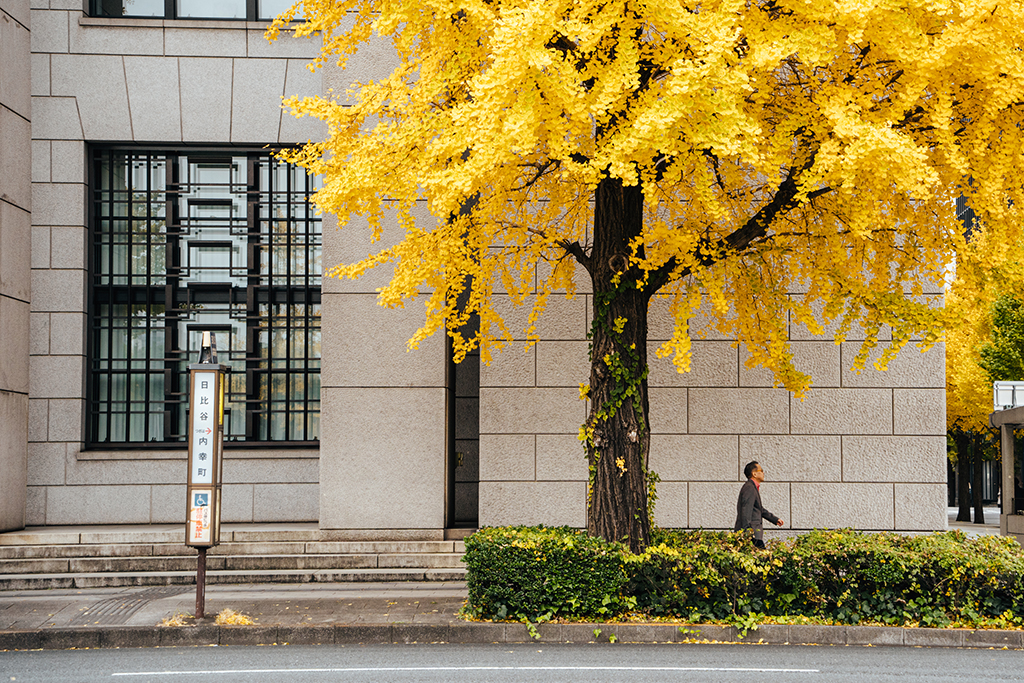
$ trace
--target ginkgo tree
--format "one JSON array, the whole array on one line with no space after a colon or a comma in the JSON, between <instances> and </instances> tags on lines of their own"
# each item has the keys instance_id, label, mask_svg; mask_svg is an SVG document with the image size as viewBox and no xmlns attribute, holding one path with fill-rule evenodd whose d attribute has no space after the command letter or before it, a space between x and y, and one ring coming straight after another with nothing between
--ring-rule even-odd
<instances>
[{"instance_id":1,"label":"ginkgo tree","mask_svg":"<svg viewBox=\"0 0 1024 683\"><path fill-rule=\"evenodd\" d=\"M483 358L514 335L491 302L498 288L532 310L531 325L557 290L573 295L576 272L584 269L594 288L590 380L582 389L592 408L580 432L589 457L588 530L639 550L649 542L648 465L650 426L647 380L647 315L652 296L668 297L675 322L673 338L659 349L684 373L690 368L690 320L699 312L749 351L747 363L772 369L778 384L802 396L812 379L794 365L786 331L791 320L821 334L824 323L836 324L838 342L857 323L867 336L854 364L863 367L886 325L892 333L875 363L880 369L913 337L932 343L942 333L943 311L922 295L922 280L938 281L964 241L950 198L967 195L999 260L999 245L1018 239L1024 102L1024 3L984 0L299 0L302 21L287 29L323 41L316 67L340 65L371 39L391 42L400 60L391 73L340 93L288 101L295 113L325 120L328 136L284 155L325 179L314 201L343 225L354 215L366 216L377 238L391 215L405 234L397 243L382 243L362 262L337 265L329 274L352 278L380 265L395 269L378 300L387 307L426 293L425 322L410 344L443 329L452 336L457 357L479 345ZM433 220L413 219L417 201L426 201ZM271 38L288 25L294 9L269 28ZM479 331L464 334L472 316L479 316Z\"/></svg>"},{"instance_id":2,"label":"ginkgo tree","mask_svg":"<svg viewBox=\"0 0 1024 683\"><path fill-rule=\"evenodd\" d=\"M980 492L982 451L991 451L999 436L989 427L988 418L993 409L992 383L1001 380L1024 381L1024 307L1016 297L1024 284L1024 241L1001 244L1002 258L992 263L985 234L975 235L958 256L954 278L950 281L945 298L946 315L950 322L946 332L946 395L947 431L954 444L957 461L959 509L956 521L970 521L970 505L968 491L973 460L973 501L976 523L984 523L984 508Z\"/></svg>"},{"instance_id":3,"label":"ginkgo tree","mask_svg":"<svg viewBox=\"0 0 1024 683\"><path fill-rule=\"evenodd\" d=\"M982 444L988 431L988 416L992 409L992 385L981 365L980 350L991 335L991 318L987 296L994 288L974 289L971 276L956 279L948 290L945 299L947 314L957 316L957 323L949 328L946 335L946 412L947 436L952 439L957 468L958 521L971 521L971 465L975 454L980 453ZM976 508L983 516L983 507L979 494Z\"/></svg>"}]
</instances>

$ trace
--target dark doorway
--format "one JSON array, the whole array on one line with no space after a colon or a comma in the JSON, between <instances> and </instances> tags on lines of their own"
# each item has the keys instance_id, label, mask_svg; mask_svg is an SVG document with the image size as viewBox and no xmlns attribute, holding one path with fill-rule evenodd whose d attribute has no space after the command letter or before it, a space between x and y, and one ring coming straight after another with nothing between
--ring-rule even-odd
<instances>
[{"instance_id":1,"label":"dark doorway","mask_svg":"<svg viewBox=\"0 0 1024 683\"><path fill-rule=\"evenodd\" d=\"M459 363L454 363L451 341L449 337L447 358L448 366L448 490L446 516L446 527L475 529L478 525L479 455L479 397L480 355L478 349L471 352Z\"/></svg>"}]
</instances>

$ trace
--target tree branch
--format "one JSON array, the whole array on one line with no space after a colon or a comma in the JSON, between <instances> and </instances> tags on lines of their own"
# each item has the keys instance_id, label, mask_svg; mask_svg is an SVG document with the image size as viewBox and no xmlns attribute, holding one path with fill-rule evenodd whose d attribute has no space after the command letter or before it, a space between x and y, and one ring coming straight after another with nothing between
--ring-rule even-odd
<instances>
[{"instance_id":1,"label":"tree branch","mask_svg":"<svg viewBox=\"0 0 1024 683\"><path fill-rule=\"evenodd\" d=\"M798 205L796 198L799 191L799 176L813 166L816 154L812 153L807 161L797 169L793 170L781 184L771 201L762 207L739 228L724 238L713 240L703 238L699 241L695 254L699 266L710 267L730 253L741 252L755 242L767 236L768 227L773 223L775 219ZM673 256L658 268L649 272L645 289L650 297L670 281L688 276L693 272L692 266L680 270L680 262ZM811 200L832 191L832 187L823 187L807 194L807 199Z\"/></svg>"},{"instance_id":2,"label":"tree branch","mask_svg":"<svg viewBox=\"0 0 1024 683\"><path fill-rule=\"evenodd\" d=\"M521 191L529 188L538 182L541 178L559 167L561 163L559 159L549 159L542 162L538 162L533 164L525 164L521 167L534 169L536 172L532 179L524 180L523 184L518 187L512 188L512 191Z\"/></svg>"},{"instance_id":3,"label":"tree branch","mask_svg":"<svg viewBox=\"0 0 1024 683\"><path fill-rule=\"evenodd\" d=\"M592 266L592 259L585 251L578 241L573 241L563 240L556 243L560 246L569 254L573 256L588 272L592 274L591 270Z\"/></svg>"}]
</instances>

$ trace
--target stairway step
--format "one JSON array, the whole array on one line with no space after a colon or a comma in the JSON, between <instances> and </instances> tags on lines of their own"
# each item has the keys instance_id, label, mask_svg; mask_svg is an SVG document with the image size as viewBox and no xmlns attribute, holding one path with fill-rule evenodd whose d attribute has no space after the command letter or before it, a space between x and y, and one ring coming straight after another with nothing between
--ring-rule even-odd
<instances>
[{"instance_id":1,"label":"stairway step","mask_svg":"<svg viewBox=\"0 0 1024 683\"><path fill-rule=\"evenodd\" d=\"M284 583L388 582L401 581L465 581L466 570L451 568L429 569L412 569L390 568L386 569L337 569L312 571L306 570L261 570L209 571L206 576L208 584ZM124 572L71 574L42 574L0 575L0 590L75 589L106 587L176 585L195 584L195 570L188 572L146 572L142 573Z\"/></svg>"},{"instance_id":2,"label":"stairway step","mask_svg":"<svg viewBox=\"0 0 1024 683\"><path fill-rule=\"evenodd\" d=\"M464 544L457 548L454 541L347 541L343 542L331 541L322 542L307 543L305 552L310 553L340 554L353 553L395 554L422 553L442 553L465 552Z\"/></svg>"},{"instance_id":3,"label":"stairway step","mask_svg":"<svg viewBox=\"0 0 1024 683\"><path fill-rule=\"evenodd\" d=\"M209 549L209 555L254 555L258 556L287 555L396 554L461 554L466 551L463 541L411 541L405 542L387 541L380 542L226 542ZM159 543L155 544L98 544L0 545L0 560L11 559L54 558L178 556L195 555L196 550L181 543Z\"/></svg>"},{"instance_id":4,"label":"stairway step","mask_svg":"<svg viewBox=\"0 0 1024 683\"><path fill-rule=\"evenodd\" d=\"M379 554L377 566L381 568L455 568L464 567L462 561L463 553L447 553L409 554Z\"/></svg>"},{"instance_id":5,"label":"stairway step","mask_svg":"<svg viewBox=\"0 0 1024 683\"><path fill-rule=\"evenodd\" d=\"M62 545L163 544L183 544L185 537L185 523L176 524L68 526L56 527L31 527L18 531L0 533L0 546ZM224 542L260 543L265 542L314 542L319 540L320 532L317 523L229 523L222 526L220 539Z\"/></svg>"},{"instance_id":6,"label":"stairway step","mask_svg":"<svg viewBox=\"0 0 1024 683\"><path fill-rule=\"evenodd\" d=\"M70 564L72 560L57 558L30 558L28 559L8 559L0 560L0 575L9 574L24 574L37 573L46 574L65 573L71 571Z\"/></svg>"},{"instance_id":7,"label":"stairway step","mask_svg":"<svg viewBox=\"0 0 1024 683\"><path fill-rule=\"evenodd\" d=\"M187 548L182 545L176 546L166 545L156 546L149 544L83 545L70 543L69 545L0 545L0 560L9 559L56 558L89 557L129 557L150 556L156 554L156 548L177 549L176 553L168 552L159 554L185 554Z\"/></svg>"},{"instance_id":8,"label":"stairway step","mask_svg":"<svg viewBox=\"0 0 1024 683\"><path fill-rule=\"evenodd\" d=\"M208 555L207 566L209 571L228 570L324 570L370 568L427 569L462 568L461 553L369 555L368 554L320 555ZM0 560L0 574L53 574L67 572L75 574L106 572L160 572L195 571L197 555L174 556L114 557L89 557L62 559L41 558Z\"/></svg>"}]
</instances>

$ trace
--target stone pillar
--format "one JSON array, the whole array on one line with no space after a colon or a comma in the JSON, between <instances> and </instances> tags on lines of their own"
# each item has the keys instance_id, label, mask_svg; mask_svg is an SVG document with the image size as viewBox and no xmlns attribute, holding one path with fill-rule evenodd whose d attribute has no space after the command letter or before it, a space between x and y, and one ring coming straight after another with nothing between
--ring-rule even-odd
<instances>
[{"instance_id":1,"label":"stone pillar","mask_svg":"<svg viewBox=\"0 0 1024 683\"><path fill-rule=\"evenodd\" d=\"M322 289L322 361L320 475L320 537L333 540L440 540L444 539L447 432L446 341L440 332L410 351L406 344L424 320L423 300L411 301L402 309L385 309L377 304L376 289L386 284L389 274L379 269L354 282L324 278ZM351 224L338 229L334 217L324 217L324 262L328 267L361 259L373 248L365 225ZM385 240L399 238L392 233Z\"/></svg>"},{"instance_id":2,"label":"stone pillar","mask_svg":"<svg viewBox=\"0 0 1024 683\"><path fill-rule=\"evenodd\" d=\"M1014 495L1016 490L1014 476L1015 464L1014 441L1014 425L1004 424L1000 426L1002 467L1002 483L1001 490L1002 506L1000 520L1000 535L1007 535L1007 517L1016 513Z\"/></svg>"},{"instance_id":3,"label":"stone pillar","mask_svg":"<svg viewBox=\"0 0 1024 683\"><path fill-rule=\"evenodd\" d=\"M3 0L0 4L0 170L0 266L0 531L24 528L25 522L27 482L28 366L30 275L31 185L31 129L29 0Z\"/></svg>"}]
</instances>

